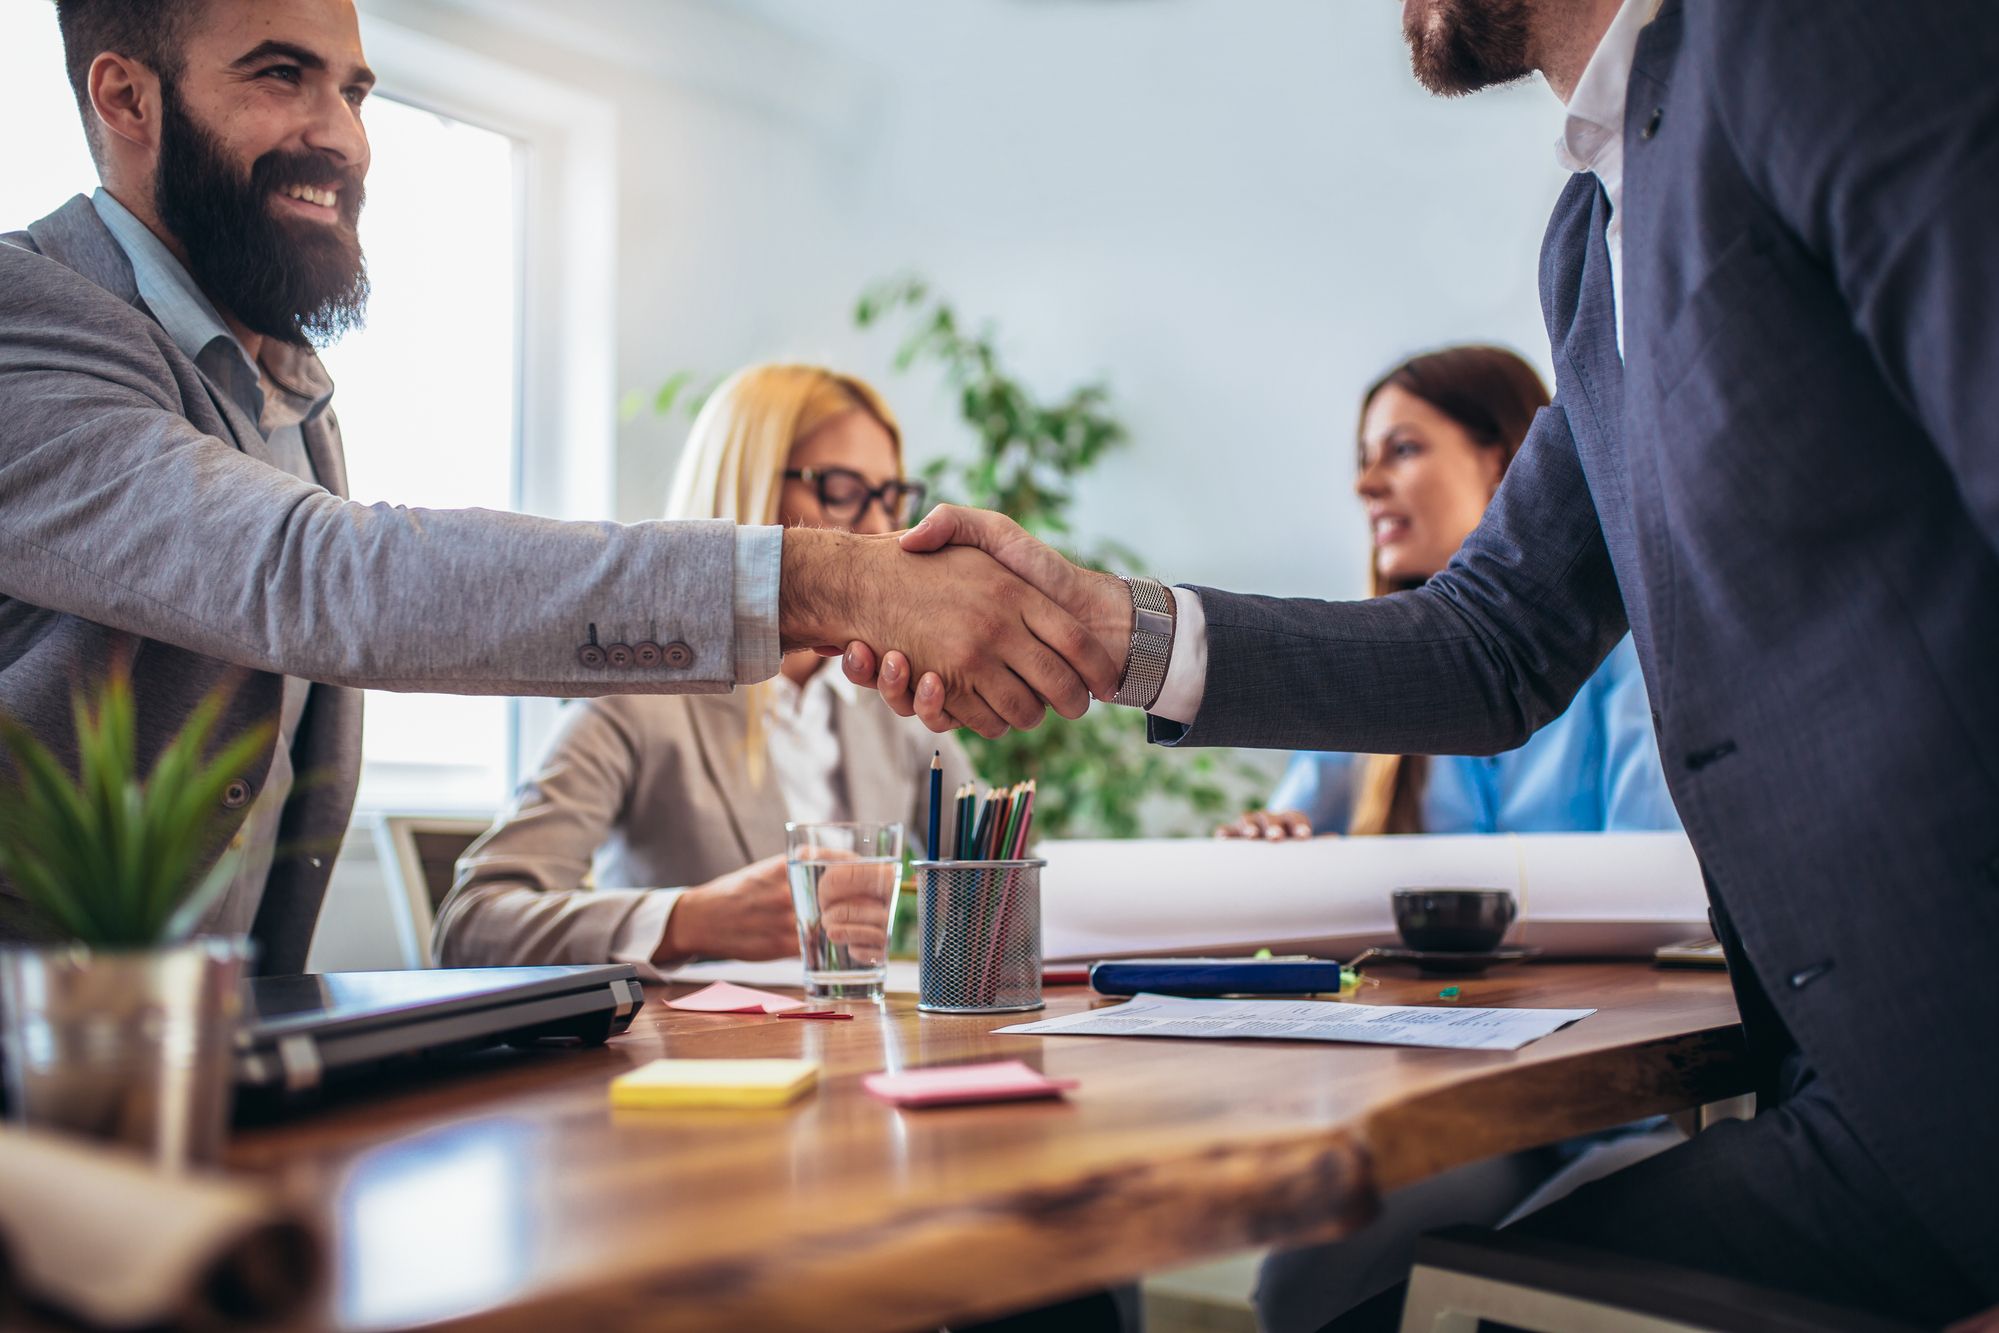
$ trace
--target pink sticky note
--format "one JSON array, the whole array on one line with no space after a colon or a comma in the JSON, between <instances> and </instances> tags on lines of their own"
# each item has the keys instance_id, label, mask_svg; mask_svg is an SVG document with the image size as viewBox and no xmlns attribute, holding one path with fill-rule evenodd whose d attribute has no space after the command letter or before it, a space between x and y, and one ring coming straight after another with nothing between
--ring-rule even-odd
<instances>
[{"instance_id":1,"label":"pink sticky note","mask_svg":"<svg viewBox=\"0 0 1999 1333\"><path fill-rule=\"evenodd\" d=\"M798 999L722 981L688 995L666 1001L668 1007L695 1012L726 1013L779 1014L804 1007L804 1002Z\"/></svg>"},{"instance_id":2,"label":"pink sticky note","mask_svg":"<svg viewBox=\"0 0 1999 1333\"><path fill-rule=\"evenodd\" d=\"M881 1072L868 1075L862 1080L867 1092L896 1105L924 1106L1017 1100L1054 1097L1079 1085L1076 1080L1052 1080L1018 1060L978 1064L928 1067L896 1073Z\"/></svg>"}]
</instances>

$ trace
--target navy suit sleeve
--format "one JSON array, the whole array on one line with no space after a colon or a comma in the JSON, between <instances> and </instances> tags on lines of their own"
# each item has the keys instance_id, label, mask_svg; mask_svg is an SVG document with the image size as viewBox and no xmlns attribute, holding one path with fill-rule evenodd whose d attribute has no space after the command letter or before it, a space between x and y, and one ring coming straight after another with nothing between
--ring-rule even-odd
<instances>
[{"instance_id":1,"label":"navy suit sleeve","mask_svg":"<svg viewBox=\"0 0 1999 1333\"><path fill-rule=\"evenodd\" d=\"M1165 744L1295 747L1375 753L1490 754L1516 748L1544 723L1561 714L1628 627L1610 559L1561 399L1539 413L1486 515L1447 569L1419 590L1356 602L1275 599L1200 589L1209 637L1207 684L1200 710L1190 727L1152 718L1151 738Z\"/></svg>"},{"instance_id":2,"label":"navy suit sleeve","mask_svg":"<svg viewBox=\"0 0 1999 1333\"><path fill-rule=\"evenodd\" d=\"M1955 0L1715 0L1687 5L1688 38L1748 177L1833 276L1886 378L1934 442L1987 542L1999 548L1999 212L1999 6Z\"/></svg>"}]
</instances>

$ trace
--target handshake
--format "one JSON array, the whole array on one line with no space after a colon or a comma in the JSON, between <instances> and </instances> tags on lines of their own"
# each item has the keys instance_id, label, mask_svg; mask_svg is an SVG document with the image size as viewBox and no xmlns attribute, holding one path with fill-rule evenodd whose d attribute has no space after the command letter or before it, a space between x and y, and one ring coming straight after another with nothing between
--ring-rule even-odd
<instances>
[{"instance_id":1,"label":"handshake","mask_svg":"<svg viewBox=\"0 0 1999 1333\"><path fill-rule=\"evenodd\" d=\"M786 652L806 648L844 657L844 671L855 683L875 688L899 715L919 717L934 732L966 727L988 738L1038 725L1048 707L1069 720L1083 716L1091 698L1112 699L1124 673L1135 618L1130 590L1118 577L1080 568L998 513L942 505L906 533L866 535L799 527L785 529L780 588L780 642Z\"/></svg>"}]
</instances>

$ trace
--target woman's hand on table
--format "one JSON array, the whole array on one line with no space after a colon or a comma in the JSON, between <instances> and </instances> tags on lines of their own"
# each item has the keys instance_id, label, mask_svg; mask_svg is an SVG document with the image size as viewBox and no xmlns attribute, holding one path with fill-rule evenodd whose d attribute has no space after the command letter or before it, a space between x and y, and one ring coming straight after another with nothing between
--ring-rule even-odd
<instances>
[{"instance_id":1,"label":"woman's hand on table","mask_svg":"<svg viewBox=\"0 0 1999 1333\"><path fill-rule=\"evenodd\" d=\"M1216 838L1274 841L1309 839L1314 835L1309 819L1301 812L1293 810L1254 810L1216 827Z\"/></svg>"},{"instance_id":2,"label":"woman's hand on table","mask_svg":"<svg viewBox=\"0 0 1999 1333\"><path fill-rule=\"evenodd\" d=\"M797 956L799 943L784 854L777 854L684 891L674 905L656 961L671 961L699 957L719 957L753 961Z\"/></svg>"}]
</instances>

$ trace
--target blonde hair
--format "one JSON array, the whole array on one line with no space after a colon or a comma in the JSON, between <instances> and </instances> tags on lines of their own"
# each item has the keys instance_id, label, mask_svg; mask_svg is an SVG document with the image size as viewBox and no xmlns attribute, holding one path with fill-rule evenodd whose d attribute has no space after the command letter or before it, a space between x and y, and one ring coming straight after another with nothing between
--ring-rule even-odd
<instances>
[{"instance_id":1,"label":"blonde hair","mask_svg":"<svg viewBox=\"0 0 1999 1333\"><path fill-rule=\"evenodd\" d=\"M767 525L779 523L780 501L790 454L796 443L835 418L852 411L866 412L888 432L900 470L903 449L899 424L881 396L864 381L819 367L799 364L761 364L737 371L713 390L694 421L669 488L664 517L671 519L726 519L740 524ZM766 763L763 716L768 705L769 685L760 682L745 689L748 712L747 761L752 785L762 785Z\"/></svg>"}]
</instances>

